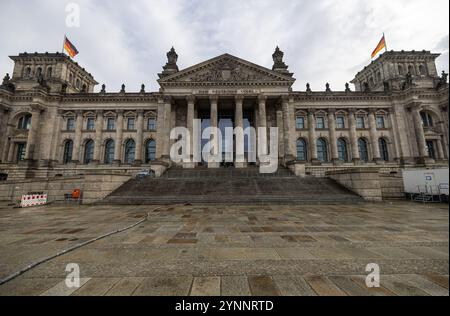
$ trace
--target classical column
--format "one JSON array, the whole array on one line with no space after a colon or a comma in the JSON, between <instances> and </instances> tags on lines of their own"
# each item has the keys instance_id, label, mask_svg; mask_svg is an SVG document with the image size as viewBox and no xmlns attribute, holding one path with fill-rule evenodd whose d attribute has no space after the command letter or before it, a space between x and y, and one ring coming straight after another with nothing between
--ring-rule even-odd
<instances>
[{"instance_id":1,"label":"classical column","mask_svg":"<svg viewBox=\"0 0 450 316\"><path fill-rule=\"evenodd\" d=\"M428 149L426 143L425 132L424 134L422 119L420 114L421 108L421 104L418 102L414 103L410 106L410 107L413 118L414 127L416 136L416 142L417 140L419 154L418 161L420 163L425 163L428 158L429 160L429 156Z\"/></svg>"},{"instance_id":2,"label":"classical column","mask_svg":"<svg viewBox=\"0 0 450 316\"><path fill-rule=\"evenodd\" d=\"M184 168L194 168L195 166L194 162L193 161L194 156L193 155L195 149L196 151L196 148L194 148L194 130L195 108L195 104L196 100L195 96L191 95L190 94L187 98L187 116L186 121L187 119L186 126L190 135L190 144L189 142L190 151L189 153L190 161L189 163L185 163L183 164Z\"/></svg>"},{"instance_id":3,"label":"classical column","mask_svg":"<svg viewBox=\"0 0 450 316\"><path fill-rule=\"evenodd\" d=\"M291 140L291 133L292 129L291 128L290 107L289 99L286 95L282 99L283 122L284 134L284 143L285 159L285 163L291 161L295 160L295 157L291 149L292 149L290 142Z\"/></svg>"},{"instance_id":4,"label":"classical column","mask_svg":"<svg viewBox=\"0 0 450 316\"><path fill-rule=\"evenodd\" d=\"M144 120L144 111L142 110L138 110L137 113L137 127L136 142L136 146L135 159L134 164L138 166L142 164L143 159L142 161L143 152L142 147L143 149L143 140Z\"/></svg>"},{"instance_id":5,"label":"classical column","mask_svg":"<svg viewBox=\"0 0 450 316\"><path fill-rule=\"evenodd\" d=\"M266 103L267 97L264 95L260 95L259 94L258 99L259 121L259 127L267 127L266 107Z\"/></svg>"},{"instance_id":6,"label":"classical column","mask_svg":"<svg viewBox=\"0 0 450 316\"><path fill-rule=\"evenodd\" d=\"M308 117L309 137L309 145L310 143L309 149L311 160L312 163L315 164L319 163L318 159L317 148L316 131L315 133L316 125L315 114L313 109L309 109L308 112Z\"/></svg>"},{"instance_id":7,"label":"classical column","mask_svg":"<svg viewBox=\"0 0 450 316\"><path fill-rule=\"evenodd\" d=\"M377 131L376 121L375 114L376 110L375 109L371 109L369 114L369 118L370 138L371 146L373 157L373 161L379 163L377 162L381 162L381 158L380 153L378 142Z\"/></svg>"},{"instance_id":8,"label":"classical column","mask_svg":"<svg viewBox=\"0 0 450 316\"><path fill-rule=\"evenodd\" d=\"M449 131L447 121L448 123L448 107L449 106L445 105L440 107L442 112L441 113L442 118L443 118L438 124L440 128L440 132L442 133L442 138L444 154L444 159L448 159L449 155L448 151L449 149L448 135Z\"/></svg>"},{"instance_id":9,"label":"classical column","mask_svg":"<svg viewBox=\"0 0 450 316\"><path fill-rule=\"evenodd\" d=\"M158 99L157 120L157 129L156 134L157 132L156 141L156 153L157 159L161 159L163 154L164 148L164 144L165 138L164 140L165 125L164 127L165 122L164 118L165 114L164 101L161 97L160 99Z\"/></svg>"},{"instance_id":10,"label":"classical column","mask_svg":"<svg viewBox=\"0 0 450 316\"><path fill-rule=\"evenodd\" d=\"M7 160L8 163L13 163L14 158L14 154L15 144L13 140L11 139L9 143L9 146Z\"/></svg>"},{"instance_id":11,"label":"classical column","mask_svg":"<svg viewBox=\"0 0 450 316\"><path fill-rule=\"evenodd\" d=\"M95 138L94 157L94 161L92 162L97 163L97 164L101 162L101 152L102 144L103 128L104 120L103 116L103 112L102 110L98 110L97 112L96 110L96 121L95 130L96 128Z\"/></svg>"},{"instance_id":12,"label":"classical column","mask_svg":"<svg viewBox=\"0 0 450 316\"><path fill-rule=\"evenodd\" d=\"M393 136L394 150L394 160L397 161L399 160L400 156L400 152L399 137L398 135L396 125L397 127L397 123L395 119L395 112L394 108L391 107L389 110L390 126L391 124L390 128Z\"/></svg>"},{"instance_id":13,"label":"classical column","mask_svg":"<svg viewBox=\"0 0 450 316\"><path fill-rule=\"evenodd\" d=\"M350 138L351 148L352 152L352 156L353 162L357 164L360 160L360 156L359 152L357 136L356 124L355 111L354 109L350 109L349 112L349 118Z\"/></svg>"},{"instance_id":14,"label":"classical column","mask_svg":"<svg viewBox=\"0 0 450 316\"><path fill-rule=\"evenodd\" d=\"M122 152L123 132L123 110L117 110L116 131L115 149L114 154L114 164L119 165L122 161Z\"/></svg>"},{"instance_id":15,"label":"classical column","mask_svg":"<svg viewBox=\"0 0 450 316\"><path fill-rule=\"evenodd\" d=\"M442 141L442 137L440 137L440 138L436 140L437 146L438 156L438 160L445 160L444 149L443 151Z\"/></svg>"},{"instance_id":16,"label":"classical column","mask_svg":"<svg viewBox=\"0 0 450 316\"><path fill-rule=\"evenodd\" d=\"M2 126L5 126L5 132L3 135L4 142L2 145L2 157L0 157L2 160L2 162L8 162L8 156L9 142L8 144L10 134L11 132L11 127L9 123L9 111L5 114L4 115L4 120L2 124L5 124Z\"/></svg>"},{"instance_id":17,"label":"classical column","mask_svg":"<svg viewBox=\"0 0 450 316\"><path fill-rule=\"evenodd\" d=\"M245 157L245 148L244 133L238 132L235 137L235 145L236 159L235 168L243 168L246 166ZM235 128L243 129L243 106L244 96L236 96L235 101Z\"/></svg>"},{"instance_id":18,"label":"classical column","mask_svg":"<svg viewBox=\"0 0 450 316\"><path fill-rule=\"evenodd\" d=\"M172 98L170 97L165 97L164 100L164 135L161 141L163 142L163 147L162 158L168 161L170 161L170 152L171 144L170 137L172 117Z\"/></svg>"},{"instance_id":19,"label":"classical column","mask_svg":"<svg viewBox=\"0 0 450 316\"><path fill-rule=\"evenodd\" d=\"M278 146L279 154L279 161L282 161L282 159L284 156L284 137L283 118L283 111L281 110L277 110L276 112L277 122L278 132L278 136L279 148Z\"/></svg>"},{"instance_id":20,"label":"classical column","mask_svg":"<svg viewBox=\"0 0 450 316\"><path fill-rule=\"evenodd\" d=\"M37 159L35 150L36 146L36 141L37 135L39 128L40 118L41 112L42 110L40 106L34 105L33 104L32 109L31 127L28 133L27 145L26 146L25 160L29 161Z\"/></svg>"},{"instance_id":21,"label":"classical column","mask_svg":"<svg viewBox=\"0 0 450 316\"><path fill-rule=\"evenodd\" d=\"M332 162L334 163L338 163L339 161L338 151L337 147L336 130L335 110L333 109L329 109L328 114L328 124L330 140L331 154Z\"/></svg>"},{"instance_id":22,"label":"classical column","mask_svg":"<svg viewBox=\"0 0 450 316\"><path fill-rule=\"evenodd\" d=\"M82 133L83 117L83 113L81 110L77 110L79 111L76 111L77 116L76 121L75 135L74 140L74 144L72 158L72 163L79 163L80 161L80 150L82 138Z\"/></svg>"},{"instance_id":23,"label":"classical column","mask_svg":"<svg viewBox=\"0 0 450 316\"><path fill-rule=\"evenodd\" d=\"M218 127L218 98L217 96L213 96L211 97L210 98L210 107L211 105L210 112L210 124L211 128L216 128ZM214 148L212 154L217 155L219 151L219 139L217 133L215 133L215 129L214 130L212 134L212 144ZM208 165L209 168L218 168L220 165L220 163L214 162L209 162Z\"/></svg>"},{"instance_id":24,"label":"classical column","mask_svg":"<svg viewBox=\"0 0 450 316\"><path fill-rule=\"evenodd\" d=\"M412 157L412 152L410 146L410 142L407 131L408 131L409 127L406 120L408 119L408 117L403 104L394 104L393 107L395 115L395 121L396 133L398 136L399 143L398 145L400 153L400 164L407 164L414 163L414 159Z\"/></svg>"}]
</instances>

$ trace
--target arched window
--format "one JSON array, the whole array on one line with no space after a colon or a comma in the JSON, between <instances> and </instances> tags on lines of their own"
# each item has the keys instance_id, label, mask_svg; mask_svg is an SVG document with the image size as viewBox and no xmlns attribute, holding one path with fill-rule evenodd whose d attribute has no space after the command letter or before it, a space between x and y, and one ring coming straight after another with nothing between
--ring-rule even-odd
<instances>
[{"instance_id":1,"label":"arched window","mask_svg":"<svg viewBox=\"0 0 450 316\"><path fill-rule=\"evenodd\" d=\"M105 155L104 160L105 164L112 164L114 160L115 142L111 139L105 143Z\"/></svg>"},{"instance_id":2,"label":"arched window","mask_svg":"<svg viewBox=\"0 0 450 316\"><path fill-rule=\"evenodd\" d=\"M424 76L428 73L426 73L426 69L424 65L420 65L419 68L420 75Z\"/></svg>"},{"instance_id":3,"label":"arched window","mask_svg":"<svg viewBox=\"0 0 450 316\"><path fill-rule=\"evenodd\" d=\"M423 125L423 127L433 127L433 120L430 114L426 112L421 112L420 114L422 119Z\"/></svg>"},{"instance_id":4,"label":"arched window","mask_svg":"<svg viewBox=\"0 0 450 316\"><path fill-rule=\"evenodd\" d=\"M328 161L327 142L323 138L319 138L317 142L317 152L318 160L321 162L326 162Z\"/></svg>"},{"instance_id":5,"label":"arched window","mask_svg":"<svg viewBox=\"0 0 450 316\"><path fill-rule=\"evenodd\" d=\"M402 65L398 65L398 71L399 75L403 75L404 74L403 67Z\"/></svg>"},{"instance_id":6,"label":"arched window","mask_svg":"<svg viewBox=\"0 0 450 316\"><path fill-rule=\"evenodd\" d=\"M81 84L79 79L76 79L76 88L79 89L80 89L80 84Z\"/></svg>"},{"instance_id":7,"label":"arched window","mask_svg":"<svg viewBox=\"0 0 450 316\"><path fill-rule=\"evenodd\" d=\"M87 86L88 85L84 84L82 86L82 92L87 92Z\"/></svg>"},{"instance_id":8,"label":"arched window","mask_svg":"<svg viewBox=\"0 0 450 316\"><path fill-rule=\"evenodd\" d=\"M36 77L40 76L42 73L42 68L40 67L38 67L36 71Z\"/></svg>"},{"instance_id":9,"label":"arched window","mask_svg":"<svg viewBox=\"0 0 450 316\"><path fill-rule=\"evenodd\" d=\"M379 141L379 148L381 159L384 161L389 161L389 157L388 146L386 141L384 138L380 138Z\"/></svg>"},{"instance_id":10,"label":"arched window","mask_svg":"<svg viewBox=\"0 0 450 316\"><path fill-rule=\"evenodd\" d=\"M26 67L24 75L24 77L28 78L31 77L31 67Z\"/></svg>"},{"instance_id":11,"label":"arched window","mask_svg":"<svg viewBox=\"0 0 450 316\"><path fill-rule=\"evenodd\" d=\"M339 160L344 162L348 162L348 156L347 143L344 138L339 138L337 142L338 152L338 156Z\"/></svg>"},{"instance_id":12,"label":"arched window","mask_svg":"<svg viewBox=\"0 0 450 316\"><path fill-rule=\"evenodd\" d=\"M377 81L380 82L382 81L381 73L379 72L377 72Z\"/></svg>"},{"instance_id":13,"label":"arched window","mask_svg":"<svg viewBox=\"0 0 450 316\"><path fill-rule=\"evenodd\" d=\"M84 158L84 164L88 164L93 161L94 155L94 142L93 140L89 140L85 143Z\"/></svg>"},{"instance_id":14,"label":"arched window","mask_svg":"<svg viewBox=\"0 0 450 316\"><path fill-rule=\"evenodd\" d=\"M370 86L372 86L372 88L375 84L373 77L370 77L369 82Z\"/></svg>"},{"instance_id":15,"label":"arched window","mask_svg":"<svg viewBox=\"0 0 450 316\"><path fill-rule=\"evenodd\" d=\"M18 122L18 129L23 130L29 130L31 126L31 117L33 117L29 114L28 114L21 116Z\"/></svg>"},{"instance_id":16,"label":"arched window","mask_svg":"<svg viewBox=\"0 0 450 316\"><path fill-rule=\"evenodd\" d=\"M51 78L52 76L52 67L49 67L47 70L47 78Z\"/></svg>"},{"instance_id":17,"label":"arched window","mask_svg":"<svg viewBox=\"0 0 450 316\"><path fill-rule=\"evenodd\" d=\"M368 148L366 140L362 138L361 137L358 141L358 146L360 158L362 161L367 162L369 161L368 152Z\"/></svg>"},{"instance_id":18,"label":"arched window","mask_svg":"<svg viewBox=\"0 0 450 316\"><path fill-rule=\"evenodd\" d=\"M63 163L66 164L70 163L72 161L73 147L73 141L71 140L67 140L64 145L64 152L63 159Z\"/></svg>"},{"instance_id":19,"label":"arched window","mask_svg":"<svg viewBox=\"0 0 450 316\"><path fill-rule=\"evenodd\" d=\"M301 138L297 140L297 159L300 161L307 161L307 148L306 141L303 139Z\"/></svg>"},{"instance_id":20,"label":"arched window","mask_svg":"<svg viewBox=\"0 0 450 316\"><path fill-rule=\"evenodd\" d=\"M135 144L134 140L130 139L126 142L125 147L125 160L124 160L126 164L131 164L134 162L135 158Z\"/></svg>"},{"instance_id":21,"label":"arched window","mask_svg":"<svg viewBox=\"0 0 450 316\"><path fill-rule=\"evenodd\" d=\"M414 72L414 67L411 65L409 65L408 68L408 73L412 75L416 72Z\"/></svg>"},{"instance_id":22,"label":"arched window","mask_svg":"<svg viewBox=\"0 0 450 316\"><path fill-rule=\"evenodd\" d=\"M153 161L156 160L156 142L153 140L148 140L146 144L145 161L145 163L148 163Z\"/></svg>"}]
</instances>

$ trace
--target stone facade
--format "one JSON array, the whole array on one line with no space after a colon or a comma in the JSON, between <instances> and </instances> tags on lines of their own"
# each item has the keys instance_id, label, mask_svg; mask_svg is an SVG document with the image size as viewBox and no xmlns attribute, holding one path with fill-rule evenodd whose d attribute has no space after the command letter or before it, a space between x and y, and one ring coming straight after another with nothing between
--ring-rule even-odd
<instances>
[{"instance_id":1,"label":"stone facade","mask_svg":"<svg viewBox=\"0 0 450 316\"><path fill-rule=\"evenodd\" d=\"M173 127L180 126L193 130L193 119L206 120L210 126L217 126L226 119L236 127L279 127L279 163L288 166L298 174L324 175L328 171L341 170L358 166L393 169L408 165L447 165L449 152L448 93L447 75L438 76L434 60L440 55L427 52L386 52L359 73L352 82L356 86L353 92L347 83L344 91L335 91L327 84L322 91L311 91L308 84L306 91L292 91L295 80L283 60L283 54L278 48L273 55L274 65L269 69L227 54L222 55L180 71L177 65L178 56L173 48L167 55L168 61L159 77L160 92L146 92L143 84L139 92L127 92L125 86L118 92L107 92L104 85L99 93L94 93L95 80L85 69L63 54L20 54L11 58L16 64L11 78L6 75L0 88L0 170L9 174L10 179L51 177L56 175L99 174L118 173L131 174L143 168L152 168L159 176L167 168L175 165L169 158L171 145L170 132ZM235 146L244 147L244 141L236 138ZM180 167L195 168L198 164L186 163ZM220 164L209 164L214 168ZM246 164L235 164L239 168Z\"/></svg>"}]
</instances>

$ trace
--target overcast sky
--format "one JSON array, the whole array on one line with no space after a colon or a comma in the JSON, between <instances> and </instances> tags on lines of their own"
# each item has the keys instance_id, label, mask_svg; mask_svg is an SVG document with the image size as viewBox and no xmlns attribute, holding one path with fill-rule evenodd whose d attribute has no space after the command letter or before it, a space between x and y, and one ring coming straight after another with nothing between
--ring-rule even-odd
<instances>
[{"instance_id":1,"label":"overcast sky","mask_svg":"<svg viewBox=\"0 0 450 316\"><path fill-rule=\"evenodd\" d=\"M438 61L438 72L449 69L449 0L345 0L171 0L80 0L76 1L46 0L0 0L0 73L12 72L13 65L7 56L25 52L61 52L63 37L65 33L81 53L74 59L93 74L97 81L107 84L107 91L119 91L122 83L127 84L127 91L139 91L141 83L147 84L147 91L158 91L157 76L166 61L166 53L173 45L179 55L178 65L182 69L224 53L228 53L266 67L272 68L272 54L277 44L285 53L285 61L297 80L294 90L304 90L306 82L310 82L313 90L324 90L327 81L333 90L343 90L345 82L350 81L357 72L370 62L370 55L385 31L389 50L429 50L443 54ZM78 3L81 10L79 28L66 27L66 7L67 3Z\"/></svg>"}]
</instances>

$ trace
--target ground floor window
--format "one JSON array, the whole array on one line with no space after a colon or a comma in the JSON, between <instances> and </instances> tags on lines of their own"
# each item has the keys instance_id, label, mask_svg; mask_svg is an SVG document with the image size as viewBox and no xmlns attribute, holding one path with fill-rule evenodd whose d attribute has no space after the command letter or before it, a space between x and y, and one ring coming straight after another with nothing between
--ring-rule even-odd
<instances>
[{"instance_id":1,"label":"ground floor window","mask_svg":"<svg viewBox=\"0 0 450 316\"><path fill-rule=\"evenodd\" d=\"M105 156L104 160L105 164L112 164L114 159L114 157L115 145L113 140L108 140L105 144Z\"/></svg>"},{"instance_id":2,"label":"ground floor window","mask_svg":"<svg viewBox=\"0 0 450 316\"><path fill-rule=\"evenodd\" d=\"M358 141L358 146L360 158L362 161L367 162L369 161L368 153L368 149L367 142L365 139L361 138Z\"/></svg>"},{"instance_id":3,"label":"ground floor window","mask_svg":"<svg viewBox=\"0 0 450 316\"><path fill-rule=\"evenodd\" d=\"M94 141L92 140L90 140L86 142L85 146L84 163L84 164L88 164L93 161L94 155Z\"/></svg>"},{"instance_id":4,"label":"ground floor window","mask_svg":"<svg viewBox=\"0 0 450 316\"><path fill-rule=\"evenodd\" d=\"M386 140L382 138L380 138L379 141L379 148L381 159L384 161L389 161L389 157L388 146Z\"/></svg>"},{"instance_id":5,"label":"ground floor window","mask_svg":"<svg viewBox=\"0 0 450 316\"><path fill-rule=\"evenodd\" d=\"M306 161L307 159L307 149L306 142L304 139L300 139L298 140L297 141L297 159L300 161Z\"/></svg>"},{"instance_id":6,"label":"ground floor window","mask_svg":"<svg viewBox=\"0 0 450 316\"><path fill-rule=\"evenodd\" d=\"M429 157L436 160L437 156L436 158L436 153L434 141L427 141L426 143L428 150Z\"/></svg>"},{"instance_id":7,"label":"ground floor window","mask_svg":"<svg viewBox=\"0 0 450 316\"><path fill-rule=\"evenodd\" d=\"M17 159L15 159L19 162L25 160L26 148L26 143L19 143L17 146Z\"/></svg>"},{"instance_id":8,"label":"ground floor window","mask_svg":"<svg viewBox=\"0 0 450 316\"><path fill-rule=\"evenodd\" d=\"M127 141L125 145L125 163L127 164L131 164L134 162L135 158L135 144L134 140L131 139Z\"/></svg>"},{"instance_id":9,"label":"ground floor window","mask_svg":"<svg viewBox=\"0 0 450 316\"><path fill-rule=\"evenodd\" d=\"M337 140L338 154L338 159L343 162L348 162L348 155L347 142L345 141L346 140L341 138Z\"/></svg>"},{"instance_id":10,"label":"ground floor window","mask_svg":"<svg viewBox=\"0 0 450 316\"><path fill-rule=\"evenodd\" d=\"M156 160L156 142L153 140L149 140L146 145L145 162L146 163L152 162L152 161Z\"/></svg>"},{"instance_id":11,"label":"ground floor window","mask_svg":"<svg viewBox=\"0 0 450 316\"><path fill-rule=\"evenodd\" d=\"M64 152L63 159L63 163L66 164L70 163L72 161L73 149L73 141L71 140L67 140L64 145Z\"/></svg>"},{"instance_id":12,"label":"ground floor window","mask_svg":"<svg viewBox=\"0 0 450 316\"><path fill-rule=\"evenodd\" d=\"M317 140L317 152L318 160L321 162L327 162L328 160L327 144L325 140L321 138Z\"/></svg>"}]
</instances>

